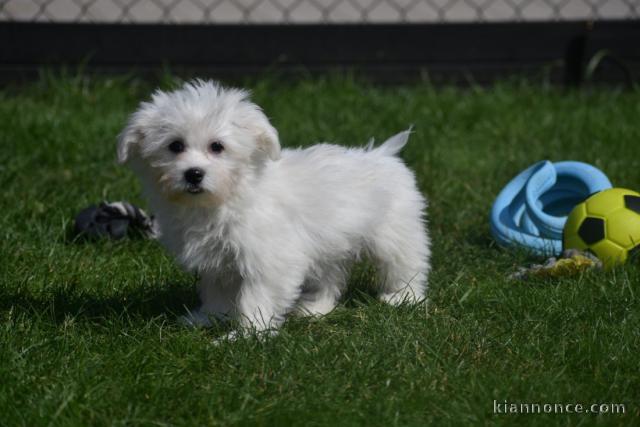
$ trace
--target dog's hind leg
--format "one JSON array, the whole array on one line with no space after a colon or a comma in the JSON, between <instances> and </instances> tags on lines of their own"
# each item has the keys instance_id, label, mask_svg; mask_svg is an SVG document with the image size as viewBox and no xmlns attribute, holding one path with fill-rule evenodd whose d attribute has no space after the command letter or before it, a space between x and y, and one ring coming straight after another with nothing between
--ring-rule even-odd
<instances>
[{"instance_id":1,"label":"dog's hind leg","mask_svg":"<svg viewBox=\"0 0 640 427\"><path fill-rule=\"evenodd\" d=\"M429 268L429 241L420 217L408 218L405 215L403 224L389 224L377 230L377 236L373 246L372 254L377 261L379 273L381 277L381 291L379 297L382 301L395 305L405 302L410 303L416 303L423 299L426 291Z\"/></svg>"}]
</instances>

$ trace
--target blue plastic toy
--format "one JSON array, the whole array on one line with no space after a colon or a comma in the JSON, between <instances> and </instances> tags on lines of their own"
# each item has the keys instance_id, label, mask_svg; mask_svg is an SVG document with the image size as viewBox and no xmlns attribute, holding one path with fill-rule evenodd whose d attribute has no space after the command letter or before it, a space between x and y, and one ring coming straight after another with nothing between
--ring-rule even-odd
<instances>
[{"instance_id":1,"label":"blue plastic toy","mask_svg":"<svg viewBox=\"0 0 640 427\"><path fill-rule=\"evenodd\" d=\"M559 255L562 250L562 233L567 217L574 206L586 199L589 195L613 187L605 174L593 166L582 162L568 161L553 163L549 161L541 161L529 167L518 175L500 192L493 205L490 217L492 234L498 243L504 246L518 246L526 249L537 255L548 256Z\"/></svg>"}]
</instances>

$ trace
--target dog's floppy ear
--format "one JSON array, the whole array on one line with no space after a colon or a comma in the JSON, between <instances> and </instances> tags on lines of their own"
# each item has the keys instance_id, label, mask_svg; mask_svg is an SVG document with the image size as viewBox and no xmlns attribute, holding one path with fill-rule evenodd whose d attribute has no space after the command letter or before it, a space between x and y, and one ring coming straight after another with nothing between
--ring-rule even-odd
<instances>
[{"instance_id":1,"label":"dog's floppy ear","mask_svg":"<svg viewBox=\"0 0 640 427\"><path fill-rule=\"evenodd\" d=\"M139 114L134 113L131 117L127 125L123 130L118 137L117 159L120 164L126 163L129 158L134 145L141 141L143 137L142 129L139 122Z\"/></svg>"},{"instance_id":2,"label":"dog's floppy ear","mask_svg":"<svg viewBox=\"0 0 640 427\"><path fill-rule=\"evenodd\" d=\"M268 158L272 160L278 160L280 157L280 139L278 136L278 132L271 124L260 108L251 104L251 110L243 116L243 120L237 124L241 127L247 129L254 139L256 143L258 158L264 159Z\"/></svg>"},{"instance_id":3,"label":"dog's floppy ear","mask_svg":"<svg viewBox=\"0 0 640 427\"><path fill-rule=\"evenodd\" d=\"M276 160L280 159L281 149L277 130L271 125L265 115L261 111L254 122L249 125L256 140L259 151L263 153L272 160Z\"/></svg>"}]
</instances>

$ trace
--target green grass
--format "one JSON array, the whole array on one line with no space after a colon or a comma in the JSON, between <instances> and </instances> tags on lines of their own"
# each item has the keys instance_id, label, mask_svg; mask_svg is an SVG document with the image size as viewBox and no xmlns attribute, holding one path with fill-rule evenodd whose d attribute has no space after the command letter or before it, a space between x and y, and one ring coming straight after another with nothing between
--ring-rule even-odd
<instances>
[{"instance_id":1,"label":"green grass","mask_svg":"<svg viewBox=\"0 0 640 427\"><path fill-rule=\"evenodd\" d=\"M603 169L617 186L640 187L640 92L599 89L569 92L526 83L502 83L490 89L435 89L427 84L383 88L341 77L285 84L271 78L249 84L282 136L283 146L305 145L324 140L349 145L363 145L371 135L380 140L414 124L415 133L402 156L417 174L420 186L430 199L429 215L434 254L428 307L387 307L369 296L371 272L362 265L352 277L352 289L336 311L321 320L291 319L276 338L260 342L248 339L214 347L212 341L223 329L192 330L179 327L175 317L196 303L195 278L181 272L154 241L76 243L68 237L72 219L81 208L101 200L127 200L144 205L134 175L115 163L115 137L138 101L148 96L150 86L132 79L44 78L32 85L0 91L0 396L0 426L74 425L424 425L513 424L550 425L631 425L640 415L640 268L636 265L554 281L510 282L505 277L528 260L525 255L496 248L489 234L487 216L494 196L511 177L534 161L571 159L589 162ZM493 415L494 402L566 403L616 402L626 404L625 415Z\"/></svg>"}]
</instances>

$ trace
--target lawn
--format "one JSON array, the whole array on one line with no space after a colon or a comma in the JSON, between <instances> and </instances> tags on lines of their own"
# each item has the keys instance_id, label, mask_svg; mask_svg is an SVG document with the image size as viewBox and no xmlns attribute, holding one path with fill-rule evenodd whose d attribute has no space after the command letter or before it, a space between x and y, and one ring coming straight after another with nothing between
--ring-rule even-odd
<instances>
[{"instance_id":1,"label":"lawn","mask_svg":"<svg viewBox=\"0 0 640 427\"><path fill-rule=\"evenodd\" d=\"M416 172L420 187L429 198L429 226L434 242L428 306L392 308L371 297L372 273L366 263L356 266L347 297L333 313L319 320L289 319L279 336L263 341L245 339L216 346L211 343L225 328L196 330L180 327L175 318L196 303L195 278L182 272L153 240L77 242L70 238L73 216L87 205L104 200L126 200L145 206L133 174L115 163L115 139L129 114L153 87L134 78L53 77L45 73L37 83L0 90L0 308L0 426L167 425L445 425L629 425L640 416L640 269L638 265L557 280L509 281L507 275L532 260L525 254L501 249L491 239L487 216L494 197L512 176L535 161L572 159L590 162L605 171L615 185L640 189L640 90L591 89L568 91L533 83L507 82L488 88L435 88L427 83L385 88L342 77L283 83L276 78L246 82L279 131L284 146L293 147L323 141L362 146L373 135L379 141L413 124L415 132L401 156ZM494 414L494 399L500 403L625 403L625 414Z\"/></svg>"}]
</instances>

